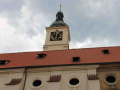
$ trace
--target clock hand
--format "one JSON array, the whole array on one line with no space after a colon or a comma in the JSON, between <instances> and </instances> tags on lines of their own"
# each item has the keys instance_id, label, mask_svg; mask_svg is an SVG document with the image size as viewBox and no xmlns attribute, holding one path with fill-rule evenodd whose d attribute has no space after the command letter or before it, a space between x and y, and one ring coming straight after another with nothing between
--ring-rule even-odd
<instances>
[{"instance_id":1,"label":"clock hand","mask_svg":"<svg viewBox=\"0 0 120 90\"><path fill-rule=\"evenodd\" d=\"M57 39L58 32L56 32L56 37L55 38Z\"/></svg>"}]
</instances>

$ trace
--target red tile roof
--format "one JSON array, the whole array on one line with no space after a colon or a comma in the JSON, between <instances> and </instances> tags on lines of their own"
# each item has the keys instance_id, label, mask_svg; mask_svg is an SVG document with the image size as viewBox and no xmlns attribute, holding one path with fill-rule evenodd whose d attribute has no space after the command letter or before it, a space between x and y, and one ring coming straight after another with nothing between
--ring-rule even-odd
<instances>
[{"instance_id":1,"label":"red tile roof","mask_svg":"<svg viewBox=\"0 0 120 90\"><path fill-rule=\"evenodd\" d=\"M8 83L4 85L15 85L20 83L22 79L23 78L15 78L13 79Z\"/></svg>"},{"instance_id":2,"label":"red tile roof","mask_svg":"<svg viewBox=\"0 0 120 90\"><path fill-rule=\"evenodd\" d=\"M64 50L48 51L32 52L15 53L1 54L0 55L0 60L10 60L10 62L5 65L0 65L0 68L7 68L20 67L37 66L47 66L60 65L64 65L81 64L88 64L101 63L116 62L120 62L120 47L101 47L99 48L91 48L75 49ZM80 57L80 62L72 62L73 57ZM105 49L109 49L110 54L103 54L102 51L103 50ZM44 54L42 53L46 54L45 58L38 58L38 54Z\"/></svg>"}]
</instances>

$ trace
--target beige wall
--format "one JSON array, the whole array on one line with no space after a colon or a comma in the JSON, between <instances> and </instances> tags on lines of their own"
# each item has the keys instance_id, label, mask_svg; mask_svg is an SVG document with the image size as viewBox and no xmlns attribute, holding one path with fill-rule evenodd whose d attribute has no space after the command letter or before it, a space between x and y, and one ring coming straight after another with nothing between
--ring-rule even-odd
<instances>
[{"instance_id":1,"label":"beige wall","mask_svg":"<svg viewBox=\"0 0 120 90\"><path fill-rule=\"evenodd\" d=\"M101 90L106 90L106 89L111 87L109 86L113 86L110 88L112 88L118 87L116 88L120 89L120 67L119 69L120 64L119 66L115 66L118 64L114 65L111 64L111 65L110 65L110 64L108 65L101 65L100 69L99 67L97 71L98 73L98 78L100 78L100 86ZM114 83L108 83L106 80L107 75L108 76L114 76L116 78L116 82ZM116 87L114 87L114 86L115 86Z\"/></svg>"},{"instance_id":2,"label":"beige wall","mask_svg":"<svg viewBox=\"0 0 120 90\"><path fill-rule=\"evenodd\" d=\"M5 83L7 80L7 75L3 74L5 75L0 75L0 90L5 90Z\"/></svg>"},{"instance_id":3,"label":"beige wall","mask_svg":"<svg viewBox=\"0 0 120 90\"><path fill-rule=\"evenodd\" d=\"M100 90L100 86L99 79L95 79L97 80L88 80L88 90ZM93 65L89 66L87 68L87 75L91 75L96 74L98 73L96 71L99 66Z\"/></svg>"},{"instance_id":4,"label":"beige wall","mask_svg":"<svg viewBox=\"0 0 120 90\"><path fill-rule=\"evenodd\" d=\"M93 89L95 85L95 87L99 87L99 81L93 80L92 82L88 80L87 75L88 74L92 74L96 73L96 70L99 65L79 65L75 66L63 66L49 67L33 68L28 68L26 71L27 74L26 81L25 80L25 69L10 69L0 70L0 90L23 90L24 81L25 81L25 88L24 90L94 90L97 88ZM16 85L5 85L5 84L10 82L13 78L22 78L22 80L20 84ZM48 82L51 75L61 75L61 79L60 82ZM70 85L69 81L73 78L77 78L79 80L79 84L75 85ZM36 87L33 86L33 82L36 80L41 80L42 82L42 84L40 86ZM97 90L99 90L98 88ZM92 88L91 87L92 85Z\"/></svg>"},{"instance_id":5,"label":"beige wall","mask_svg":"<svg viewBox=\"0 0 120 90\"><path fill-rule=\"evenodd\" d=\"M24 75L24 69L6 69L4 70L0 70L0 90L22 90L23 89ZM22 78L22 80L20 84L16 85L4 85L8 83L13 79L15 78Z\"/></svg>"},{"instance_id":6,"label":"beige wall","mask_svg":"<svg viewBox=\"0 0 120 90\"><path fill-rule=\"evenodd\" d=\"M44 51L57 50L62 50L69 49L69 44L70 38L69 27L67 26L63 27L50 27L46 28L46 34L47 32L46 36L45 45L44 44L43 49ZM64 31L63 32L62 40L58 41L50 41L50 38L51 32L55 32L56 30L60 31Z\"/></svg>"},{"instance_id":7,"label":"beige wall","mask_svg":"<svg viewBox=\"0 0 120 90\"><path fill-rule=\"evenodd\" d=\"M66 44L63 45L63 44L59 45L46 45L43 47L44 51L48 51L57 50L65 50L69 49L69 44L64 45Z\"/></svg>"},{"instance_id":8,"label":"beige wall","mask_svg":"<svg viewBox=\"0 0 120 90\"><path fill-rule=\"evenodd\" d=\"M67 35L68 37L68 29L66 28L58 28L60 29L47 30L46 41L45 40L45 45L49 45L62 44L68 44ZM62 40L58 41L50 41L50 38L51 32L55 32L56 30L60 31L64 31L63 32Z\"/></svg>"},{"instance_id":9,"label":"beige wall","mask_svg":"<svg viewBox=\"0 0 120 90\"><path fill-rule=\"evenodd\" d=\"M99 80L90 80L89 79L88 84L89 89L87 90L100 90L100 85Z\"/></svg>"},{"instance_id":10,"label":"beige wall","mask_svg":"<svg viewBox=\"0 0 120 90\"><path fill-rule=\"evenodd\" d=\"M98 65L81 65L79 66L64 66L52 67L36 68L31 68L27 69L27 76L25 90L53 90L51 89L55 90L53 89L60 90L92 90L90 89L89 89L87 75L88 72L91 72L89 71L90 70L93 71L92 74L95 73L94 71L97 71L95 70L91 70L92 69L96 69L96 68L100 66ZM48 82L51 75L61 75L61 79L60 82ZM71 78L75 78L79 79L79 84L77 85L70 85L69 83L70 79L73 79ZM35 87L32 85L34 81L35 80L41 80L42 82L42 84L40 86L36 87ZM100 83L96 82L92 82L95 83L96 83L96 85ZM88 71L88 67L90 69ZM94 88L93 90L95 90Z\"/></svg>"},{"instance_id":11,"label":"beige wall","mask_svg":"<svg viewBox=\"0 0 120 90\"><path fill-rule=\"evenodd\" d=\"M47 85L47 90L61 90L60 86L60 82L48 82Z\"/></svg>"}]
</instances>

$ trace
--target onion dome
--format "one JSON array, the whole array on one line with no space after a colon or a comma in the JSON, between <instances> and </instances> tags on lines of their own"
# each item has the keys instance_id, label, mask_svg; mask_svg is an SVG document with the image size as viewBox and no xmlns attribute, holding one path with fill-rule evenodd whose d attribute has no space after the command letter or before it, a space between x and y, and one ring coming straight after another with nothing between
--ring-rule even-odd
<instances>
[{"instance_id":1,"label":"onion dome","mask_svg":"<svg viewBox=\"0 0 120 90\"><path fill-rule=\"evenodd\" d=\"M68 26L65 22L64 24L63 18L64 16L62 11L60 11L62 10L58 11L56 15L56 20L48 27L57 27L64 26Z\"/></svg>"}]
</instances>

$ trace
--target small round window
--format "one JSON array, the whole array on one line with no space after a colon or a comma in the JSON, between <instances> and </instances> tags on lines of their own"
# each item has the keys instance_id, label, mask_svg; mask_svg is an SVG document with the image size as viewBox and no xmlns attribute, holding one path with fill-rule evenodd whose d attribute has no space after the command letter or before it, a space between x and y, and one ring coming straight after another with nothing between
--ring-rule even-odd
<instances>
[{"instance_id":1,"label":"small round window","mask_svg":"<svg viewBox=\"0 0 120 90\"><path fill-rule=\"evenodd\" d=\"M39 80L35 80L33 83L33 86L36 87L41 85L43 83Z\"/></svg>"},{"instance_id":2,"label":"small round window","mask_svg":"<svg viewBox=\"0 0 120 90\"><path fill-rule=\"evenodd\" d=\"M72 85L76 85L79 84L79 80L75 78L72 79L68 82Z\"/></svg>"},{"instance_id":3,"label":"small round window","mask_svg":"<svg viewBox=\"0 0 120 90\"><path fill-rule=\"evenodd\" d=\"M114 83L116 80L117 79L113 76L108 76L106 79L106 81L110 83Z\"/></svg>"}]
</instances>

